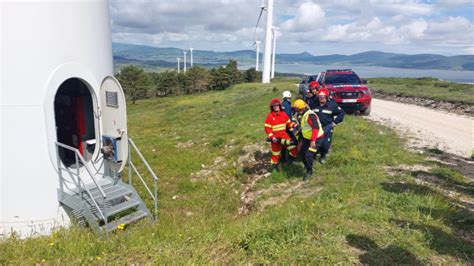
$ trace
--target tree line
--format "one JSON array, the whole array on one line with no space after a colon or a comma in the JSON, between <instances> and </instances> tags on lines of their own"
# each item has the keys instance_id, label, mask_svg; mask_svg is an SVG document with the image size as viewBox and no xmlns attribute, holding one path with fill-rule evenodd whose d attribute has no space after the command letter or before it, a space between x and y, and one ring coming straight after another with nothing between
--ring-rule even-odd
<instances>
[{"instance_id":1,"label":"tree line","mask_svg":"<svg viewBox=\"0 0 474 266\"><path fill-rule=\"evenodd\" d=\"M261 79L261 73L252 68L245 71L238 70L237 65L237 61L232 60L225 66L209 69L199 66L194 66L190 68L185 72L178 73L173 70L168 70L164 72L146 72L138 66L130 65L122 68L116 76L120 82L127 97L133 103L140 99L155 97L160 97L174 95L179 95L205 92L211 90L223 90L235 84L246 82L255 82Z\"/></svg>"}]
</instances>

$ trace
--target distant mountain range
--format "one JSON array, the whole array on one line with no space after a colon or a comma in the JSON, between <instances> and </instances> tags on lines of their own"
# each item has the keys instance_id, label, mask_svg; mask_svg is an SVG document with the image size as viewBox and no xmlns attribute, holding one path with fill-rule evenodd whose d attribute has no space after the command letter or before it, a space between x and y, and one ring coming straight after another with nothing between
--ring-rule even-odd
<instances>
[{"instance_id":1,"label":"distant mountain range","mask_svg":"<svg viewBox=\"0 0 474 266\"><path fill-rule=\"evenodd\" d=\"M299 63L325 65L352 65L375 66L402 68L427 69L456 70L474 70L474 55L445 56L433 54L424 54L410 55L380 52L376 51L370 51L351 55L345 55L335 54L331 55L315 56L306 52L295 54L276 54L276 63L296 64ZM115 68L118 69L125 65L132 64L151 70L176 67L176 57L183 57L183 50L176 48L162 48L147 46L117 43L113 43L113 51ZM200 50L193 50L193 59L194 63L208 67L210 67L227 64L229 59L234 59L238 61L239 65L252 66L255 62L255 52L252 50L244 50L229 52L219 52ZM187 66L189 66L189 50Z\"/></svg>"}]
</instances>

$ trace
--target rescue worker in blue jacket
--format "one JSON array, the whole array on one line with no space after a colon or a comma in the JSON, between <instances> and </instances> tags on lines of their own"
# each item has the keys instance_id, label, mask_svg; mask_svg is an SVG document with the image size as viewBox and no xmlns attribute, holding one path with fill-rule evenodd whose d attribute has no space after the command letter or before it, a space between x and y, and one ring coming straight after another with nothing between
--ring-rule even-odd
<instances>
[{"instance_id":1,"label":"rescue worker in blue jacket","mask_svg":"<svg viewBox=\"0 0 474 266\"><path fill-rule=\"evenodd\" d=\"M314 109L315 107L318 103L319 102L318 99L317 93L320 88L320 84L318 82L314 81L310 83L307 94L306 102L308 105L310 109Z\"/></svg>"},{"instance_id":2,"label":"rescue worker in blue jacket","mask_svg":"<svg viewBox=\"0 0 474 266\"><path fill-rule=\"evenodd\" d=\"M318 103L313 110L318 116L324 131L325 135L318 152L320 156L319 162L322 164L326 163L326 156L328 153L331 145L332 139L333 128L338 124L342 122L345 114L343 110L339 107L335 101L330 99L329 95L329 91L325 88L321 88L318 92Z\"/></svg>"},{"instance_id":3,"label":"rescue worker in blue jacket","mask_svg":"<svg viewBox=\"0 0 474 266\"><path fill-rule=\"evenodd\" d=\"M298 121L296 117L295 119L295 111L291 105L291 92L289 91L284 91L283 94L283 100L282 102L283 110L294 123L298 124ZM287 129L286 132L291 139L294 143L298 143L298 139L295 135L293 130ZM292 158L287 156L288 154L285 153L285 159L290 159L290 162Z\"/></svg>"},{"instance_id":4,"label":"rescue worker in blue jacket","mask_svg":"<svg viewBox=\"0 0 474 266\"><path fill-rule=\"evenodd\" d=\"M282 103L283 111L287 114L290 119L292 119L292 111L291 98L292 96L290 91L284 91L282 95L283 96Z\"/></svg>"}]
</instances>

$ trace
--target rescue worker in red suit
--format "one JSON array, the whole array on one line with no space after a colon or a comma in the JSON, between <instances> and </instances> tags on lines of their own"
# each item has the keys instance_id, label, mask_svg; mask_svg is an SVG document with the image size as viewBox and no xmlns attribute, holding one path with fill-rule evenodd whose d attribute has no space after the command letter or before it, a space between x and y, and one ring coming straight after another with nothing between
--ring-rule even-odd
<instances>
[{"instance_id":1,"label":"rescue worker in red suit","mask_svg":"<svg viewBox=\"0 0 474 266\"><path fill-rule=\"evenodd\" d=\"M284 146L285 146L289 153L290 157L288 162L291 163L297 155L297 151L296 146L292 141L286 130L287 128L293 130L296 126L296 124L292 122L286 113L282 109L281 101L277 98L273 98L270 103L270 112L267 116L265 120L265 131L268 137L268 140L271 141L271 151L272 149L271 163L274 171L279 171L281 168L279 163L281 156L281 152Z\"/></svg>"}]
</instances>

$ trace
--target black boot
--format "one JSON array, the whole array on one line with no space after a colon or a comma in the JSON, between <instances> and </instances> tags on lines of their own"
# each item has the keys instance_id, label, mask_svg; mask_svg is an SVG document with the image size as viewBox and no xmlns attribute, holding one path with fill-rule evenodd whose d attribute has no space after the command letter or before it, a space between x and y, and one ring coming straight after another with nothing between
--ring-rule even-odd
<instances>
[{"instance_id":1,"label":"black boot","mask_svg":"<svg viewBox=\"0 0 474 266\"><path fill-rule=\"evenodd\" d=\"M278 164L272 164L272 174L275 173L279 172L278 171L278 169L276 168L278 168L277 165Z\"/></svg>"},{"instance_id":2,"label":"black boot","mask_svg":"<svg viewBox=\"0 0 474 266\"><path fill-rule=\"evenodd\" d=\"M313 173L313 171L311 170L307 170L307 171L303 178L303 181L307 181L308 179L312 177Z\"/></svg>"},{"instance_id":3,"label":"black boot","mask_svg":"<svg viewBox=\"0 0 474 266\"><path fill-rule=\"evenodd\" d=\"M327 162L326 155L325 154L321 154L320 159L319 157L319 161L321 164L325 164Z\"/></svg>"},{"instance_id":4,"label":"black boot","mask_svg":"<svg viewBox=\"0 0 474 266\"><path fill-rule=\"evenodd\" d=\"M289 165L293 164L293 163L295 159L296 158L290 155L289 156L287 160L287 164Z\"/></svg>"},{"instance_id":5,"label":"black boot","mask_svg":"<svg viewBox=\"0 0 474 266\"><path fill-rule=\"evenodd\" d=\"M276 164L272 164L272 173L276 173L281 171L281 167L280 163Z\"/></svg>"}]
</instances>

